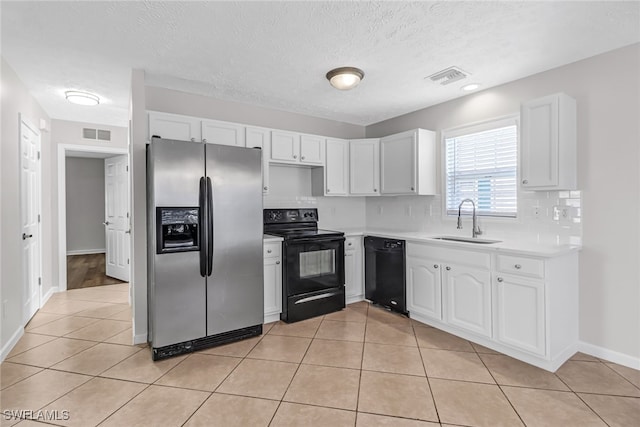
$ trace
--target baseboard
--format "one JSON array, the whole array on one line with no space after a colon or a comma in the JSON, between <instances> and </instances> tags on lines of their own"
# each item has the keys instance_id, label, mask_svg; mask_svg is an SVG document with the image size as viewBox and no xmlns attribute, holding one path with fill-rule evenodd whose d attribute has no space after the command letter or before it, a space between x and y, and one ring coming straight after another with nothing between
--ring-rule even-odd
<instances>
[{"instance_id":1,"label":"baseboard","mask_svg":"<svg viewBox=\"0 0 640 427\"><path fill-rule=\"evenodd\" d=\"M73 255L84 255L95 254L106 253L106 249L85 249L83 250L68 250L67 253L68 256Z\"/></svg>"},{"instance_id":2,"label":"baseboard","mask_svg":"<svg viewBox=\"0 0 640 427\"><path fill-rule=\"evenodd\" d=\"M139 344L143 344L147 343L147 334L140 334L138 335L134 335L133 340L133 344L135 345Z\"/></svg>"},{"instance_id":3,"label":"baseboard","mask_svg":"<svg viewBox=\"0 0 640 427\"><path fill-rule=\"evenodd\" d=\"M274 322L278 322L280 319L280 313L276 313L274 314L265 315L264 318L264 324L266 324Z\"/></svg>"},{"instance_id":4,"label":"baseboard","mask_svg":"<svg viewBox=\"0 0 640 427\"><path fill-rule=\"evenodd\" d=\"M360 294L362 295L358 295L346 297L346 303L347 305L358 302L363 301L364 301L364 295Z\"/></svg>"},{"instance_id":5,"label":"baseboard","mask_svg":"<svg viewBox=\"0 0 640 427\"><path fill-rule=\"evenodd\" d=\"M19 327L14 333L6 344L2 348L0 352L0 362L3 362L8 355L20 339L24 334L24 327Z\"/></svg>"},{"instance_id":6,"label":"baseboard","mask_svg":"<svg viewBox=\"0 0 640 427\"><path fill-rule=\"evenodd\" d=\"M596 357L634 369L640 369L640 357L635 357L588 343L583 342L579 342L578 346L578 350L583 353Z\"/></svg>"},{"instance_id":7,"label":"baseboard","mask_svg":"<svg viewBox=\"0 0 640 427\"><path fill-rule=\"evenodd\" d=\"M47 293L42 297L41 306L42 307L46 304L53 294L58 292L60 288L56 287L51 287Z\"/></svg>"}]
</instances>

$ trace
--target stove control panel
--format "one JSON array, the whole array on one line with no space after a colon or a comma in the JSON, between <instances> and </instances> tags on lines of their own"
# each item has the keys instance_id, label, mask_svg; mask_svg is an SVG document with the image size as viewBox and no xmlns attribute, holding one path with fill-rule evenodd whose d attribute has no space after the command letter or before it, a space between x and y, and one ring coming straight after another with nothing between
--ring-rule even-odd
<instances>
[{"instance_id":1,"label":"stove control panel","mask_svg":"<svg viewBox=\"0 0 640 427\"><path fill-rule=\"evenodd\" d=\"M298 223L303 222L318 222L318 214L316 208L306 208L304 209L264 209L264 224Z\"/></svg>"}]
</instances>

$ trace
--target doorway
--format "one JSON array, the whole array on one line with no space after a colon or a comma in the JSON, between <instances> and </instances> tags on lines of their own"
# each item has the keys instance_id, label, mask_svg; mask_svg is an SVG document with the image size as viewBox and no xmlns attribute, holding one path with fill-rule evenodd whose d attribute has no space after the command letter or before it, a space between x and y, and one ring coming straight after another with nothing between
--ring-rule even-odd
<instances>
[{"instance_id":1,"label":"doorway","mask_svg":"<svg viewBox=\"0 0 640 427\"><path fill-rule=\"evenodd\" d=\"M127 149L87 146L59 145L58 154L58 181L59 291L97 286L127 283L129 279L129 253L130 249L129 228L129 203L128 158ZM121 169L114 180L110 159L116 159ZM109 265L110 258L118 267L115 272Z\"/></svg>"}]
</instances>

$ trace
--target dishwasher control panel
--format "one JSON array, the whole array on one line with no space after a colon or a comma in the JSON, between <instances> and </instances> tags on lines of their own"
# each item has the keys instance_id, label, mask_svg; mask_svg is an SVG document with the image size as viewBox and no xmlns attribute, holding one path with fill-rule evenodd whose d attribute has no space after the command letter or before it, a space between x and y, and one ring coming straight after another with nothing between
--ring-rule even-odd
<instances>
[{"instance_id":1,"label":"dishwasher control panel","mask_svg":"<svg viewBox=\"0 0 640 427\"><path fill-rule=\"evenodd\" d=\"M403 248L404 246L404 241L399 241L385 240L384 243L384 248L386 249L390 249Z\"/></svg>"}]
</instances>

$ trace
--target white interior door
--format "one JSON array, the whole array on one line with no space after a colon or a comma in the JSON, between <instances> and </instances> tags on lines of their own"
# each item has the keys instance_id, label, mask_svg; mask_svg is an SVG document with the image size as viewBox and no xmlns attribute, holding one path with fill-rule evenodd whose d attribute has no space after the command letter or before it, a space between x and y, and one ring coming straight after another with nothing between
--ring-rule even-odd
<instances>
[{"instance_id":1,"label":"white interior door","mask_svg":"<svg viewBox=\"0 0 640 427\"><path fill-rule=\"evenodd\" d=\"M129 229L128 165L128 155L121 155L105 159L105 215L106 261L106 275L124 281L129 282L129 238L130 234Z\"/></svg>"},{"instance_id":2,"label":"white interior door","mask_svg":"<svg viewBox=\"0 0 640 427\"><path fill-rule=\"evenodd\" d=\"M40 289L41 279L40 245L41 241L39 222L40 224L40 135L38 131L27 123L21 117L20 124L20 160L21 174L20 178L21 200L21 223L23 279L23 320L25 324L29 321L40 307L41 295Z\"/></svg>"}]
</instances>

